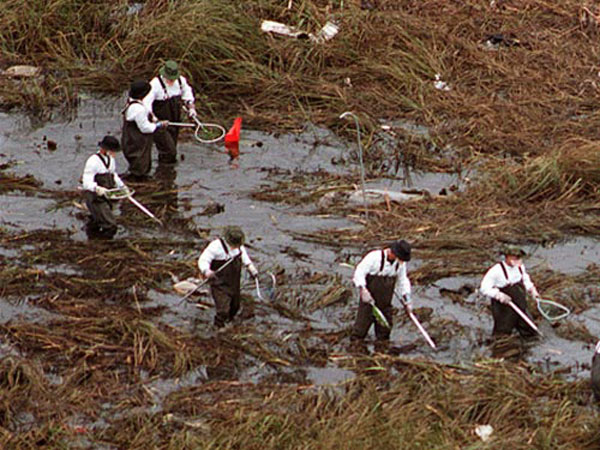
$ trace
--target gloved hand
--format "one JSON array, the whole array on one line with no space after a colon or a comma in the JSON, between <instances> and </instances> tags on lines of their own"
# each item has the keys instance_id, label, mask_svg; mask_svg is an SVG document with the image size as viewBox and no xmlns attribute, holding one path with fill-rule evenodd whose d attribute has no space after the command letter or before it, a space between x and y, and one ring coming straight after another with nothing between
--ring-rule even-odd
<instances>
[{"instance_id":1,"label":"gloved hand","mask_svg":"<svg viewBox=\"0 0 600 450\"><path fill-rule=\"evenodd\" d=\"M511 297L506 294L502 292L500 292L495 296L495 300L496 300L503 304L508 305L511 300Z\"/></svg>"},{"instance_id":2,"label":"gloved hand","mask_svg":"<svg viewBox=\"0 0 600 450\"><path fill-rule=\"evenodd\" d=\"M362 287L360 290L360 300L365 303L373 305L375 304L375 302L372 296L366 287Z\"/></svg>"},{"instance_id":3,"label":"gloved hand","mask_svg":"<svg viewBox=\"0 0 600 450\"><path fill-rule=\"evenodd\" d=\"M207 269L204 273L204 277L207 279L211 279L216 277L216 273L213 271L209 269Z\"/></svg>"},{"instance_id":4,"label":"gloved hand","mask_svg":"<svg viewBox=\"0 0 600 450\"><path fill-rule=\"evenodd\" d=\"M198 116L197 115L196 109L193 106L188 109L188 115L190 119L193 119Z\"/></svg>"},{"instance_id":5,"label":"gloved hand","mask_svg":"<svg viewBox=\"0 0 600 450\"><path fill-rule=\"evenodd\" d=\"M250 274L254 280L255 279L258 277L258 273L257 269L253 266L251 264L248 269Z\"/></svg>"},{"instance_id":6,"label":"gloved hand","mask_svg":"<svg viewBox=\"0 0 600 450\"><path fill-rule=\"evenodd\" d=\"M162 120L156 123L156 128L158 129L162 128L166 128L169 124L170 123L166 120Z\"/></svg>"},{"instance_id":7,"label":"gloved hand","mask_svg":"<svg viewBox=\"0 0 600 450\"><path fill-rule=\"evenodd\" d=\"M410 294L407 293L402 296L402 303L405 308L406 308L407 312L412 312L412 302Z\"/></svg>"},{"instance_id":8,"label":"gloved hand","mask_svg":"<svg viewBox=\"0 0 600 450\"><path fill-rule=\"evenodd\" d=\"M108 189L105 188L101 186L97 185L95 188L95 191L96 195L101 196L106 196Z\"/></svg>"},{"instance_id":9,"label":"gloved hand","mask_svg":"<svg viewBox=\"0 0 600 450\"><path fill-rule=\"evenodd\" d=\"M532 286L529 292L533 298L537 300L538 299L540 298L540 295L535 286Z\"/></svg>"}]
</instances>

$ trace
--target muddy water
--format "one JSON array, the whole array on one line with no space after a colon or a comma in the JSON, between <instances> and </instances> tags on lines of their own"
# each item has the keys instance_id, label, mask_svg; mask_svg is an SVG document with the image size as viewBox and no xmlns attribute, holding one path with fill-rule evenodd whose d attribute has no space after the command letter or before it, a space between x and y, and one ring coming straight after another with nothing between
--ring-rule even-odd
<instances>
[{"instance_id":1,"label":"muddy water","mask_svg":"<svg viewBox=\"0 0 600 450\"><path fill-rule=\"evenodd\" d=\"M352 325L357 302L353 297L326 308L313 309L309 301L325 289L323 282L306 283L306 276L316 273L327 274L329 281L337 275L349 289L352 270L339 264L348 261L355 264L365 248L330 248L297 239L295 233L359 226L347 218L315 215L316 205L291 206L252 200L250 193L271 184L267 169L278 169L282 180L291 174L322 170L339 174L354 173L358 182L358 166L333 164L347 146L327 130L307 126L304 133L277 135L244 129L240 159L232 163L221 147L198 144L190 137L180 142L179 153L185 158L173 168L159 168L164 189L181 189L171 199L178 207L176 215L192 219L196 227L209 231L210 237L216 237L224 225L237 224L244 228L248 237L250 254L262 271L285 269L286 284L280 287L275 301L294 307L304 318L294 319L285 316L268 300L250 319L254 332L264 336L273 348L304 345L315 347L330 355L347 353L347 337L337 344L329 344L314 337L310 333L334 333ZM55 191L75 191L86 159L105 133L120 135L122 99L108 100L84 100L74 120L57 120L34 128L27 118L19 115L0 115L0 163L16 163L10 170L18 175L31 174L43 183L43 189ZM430 358L444 362L463 363L491 356L487 344L492 324L486 301L473 294L465 296L463 304L453 303L440 289L456 290L466 285L476 287L480 276L442 279L430 286L415 286L416 308L431 308L431 317L423 322L440 346L436 353L427 346L411 323L398 315L399 324L393 328L391 347L409 356ZM12 232L45 229L69 230L73 240L86 240L80 211L72 205L57 207L56 201L46 195L25 195L20 191L0 196L0 226ZM581 364L590 362L591 350L587 344L560 339L549 324L541 323L545 338L529 347L527 358L545 370L568 367L574 377L589 375ZM600 245L595 240L579 238L548 248L532 248L532 257L526 261L529 267L549 267L557 272L572 273L584 271L588 264L598 260ZM278 368L263 365L249 355L246 368L235 376L240 380L257 382L271 375L297 376L304 382L319 384L339 383L352 377L352 372L338 365L335 358L330 358L325 366ZM202 310L179 302L179 295L150 291L150 305L166 305L168 309L158 320L189 329L203 336L212 336L212 308ZM452 186L462 189L461 178L451 175L412 173L402 180L371 180L368 187L393 190L405 188L426 189L433 193ZM121 229L115 239L141 235L157 237L178 233L149 226L143 229ZM27 305L14 306L14 299L1 299L0 320L7 321L22 314ZM600 335L600 322L595 319L597 309L591 309L570 320L582 321L594 335ZM205 242L189 240L189 251L164 256L195 260ZM174 380L160 380L154 387L163 396L175 388ZM224 211L211 216L201 215L205 207L214 202L224 205ZM204 368L198 368L184 383L200 382L207 376ZM120 154L117 159L118 172L126 172L126 161ZM245 279L244 292L256 298L252 283ZM0 248L0 255L16 257L14 250ZM57 266L47 269L66 273L73 269ZM121 207L122 214L140 214L135 210ZM49 150L47 140L57 142L56 150ZM419 260L411 262L412 269L420 264ZM378 351L372 344L368 344L369 351Z\"/></svg>"}]
</instances>

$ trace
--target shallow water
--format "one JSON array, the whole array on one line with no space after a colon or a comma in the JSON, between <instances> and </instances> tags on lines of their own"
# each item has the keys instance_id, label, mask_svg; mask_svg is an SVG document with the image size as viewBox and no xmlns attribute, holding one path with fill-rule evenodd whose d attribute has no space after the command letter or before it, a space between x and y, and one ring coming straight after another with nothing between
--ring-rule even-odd
<instances>
[{"instance_id":1,"label":"shallow water","mask_svg":"<svg viewBox=\"0 0 600 450\"><path fill-rule=\"evenodd\" d=\"M348 146L328 131L308 125L303 133L274 135L254 130L244 130L240 159L232 164L220 145L199 145L190 136L180 142L179 153L184 159L174 167L158 168L163 190L181 189L168 197L172 205L177 205L177 216L192 219L196 227L210 230L210 237L216 237L224 225L239 224L246 230L251 256L262 271L284 268L288 280L286 286L280 286L276 302L295 303L305 321L285 317L268 301L249 319L257 331L284 348L294 339L283 340L287 336L299 336L309 328L313 332L334 333L352 325L357 301L354 297L314 311L305 302L322 292L324 284L306 285L303 276L312 273L336 274L350 290L352 270L338 264L345 261L357 262L365 248L331 248L296 238L296 233L359 226L349 218L316 216L317 205L292 206L253 200L250 194L278 178L285 180L290 174L323 170L336 174L353 174L359 183L358 166L333 164ZM0 163L19 162L10 171L18 175L32 174L43 183L44 189L60 192L77 190L84 163L105 133L120 135L122 100L87 99L83 102L74 121L57 120L34 129L26 117L15 114L0 114ZM480 277L458 277L439 280L431 286L415 286L416 308L432 308L431 318L422 322L439 344L439 350L435 353L425 343L412 323L398 316L402 324L394 327L391 346L417 345L405 355L455 363L467 363L490 354L486 343L493 324L485 301L473 295L465 297L465 304L454 304L439 289L459 289L462 285L478 286ZM0 227L12 232L42 229L68 230L73 240L86 241L82 212L74 206L57 207L56 201L47 195L26 195L20 191L0 195ZM532 254L526 261L529 268L546 267L568 274L579 273L599 259L600 247L596 240L585 238L575 238L548 248L528 248ZM549 324L541 323L546 338L529 348L528 359L546 370L553 370L556 366L572 368L570 376L587 376L588 372L579 366L589 362L592 354L588 344L560 339ZM181 302L178 294L165 294L150 290L148 306L167 305L167 309L158 320L208 336L212 333L213 308L202 310ZM273 374L291 372L316 385L342 382L352 377L352 373L331 363L327 367L307 366L289 369L257 368L250 364L238 375L240 379L258 381ZM368 186L393 190L405 188L426 189L434 193L451 186L463 188L461 178L455 175L410 173L410 177L395 180L385 179L370 181ZM149 225L143 228L122 229L115 239L125 239L129 236L177 236L177 230L160 228ZM0 321L5 322L31 311L27 305L16 307L3 298L0 304ZM600 325L594 308L571 319L582 321L594 335L600 335ZM179 252L166 258L187 258L194 262L205 242L188 238L189 252L183 255ZM224 205L224 212L210 216L200 214L212 201ZM154 386L157 390L170 391L175 385L173 380L163 380ZM330 352L345 353L345 343L321 346ZM47 269L67 274L77 269L58 265ZM117 214L141 214L137 210L121 205ZM122 155L117 155L118 172L125 173L126 163ZM0 255L18 257L17 251L0 247ZM252 284L248 282L244 291L256 299ZM57 142L57 149L52 151L47 148L48 139ZM409 265L409 273L421 264L417 259ZM266 169L278 169L280 175L270 175ZM444 333L435 332L440 324Z\"/></svg>"}]
</instances>

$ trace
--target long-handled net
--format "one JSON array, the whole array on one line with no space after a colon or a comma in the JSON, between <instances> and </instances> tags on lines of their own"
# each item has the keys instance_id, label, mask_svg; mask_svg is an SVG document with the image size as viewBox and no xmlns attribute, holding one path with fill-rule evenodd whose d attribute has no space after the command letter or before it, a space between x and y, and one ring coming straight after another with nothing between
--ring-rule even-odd
<instances>
[{"instance_id":1,"label":"long-handled net","mask_svg":"<svg viewBox=\"0 0 600 450\"><path fill-rule=\"evenodd\" d=\"M172 126L184 128L195 128L194 135L195 138L198 142L206 144L217 142L224 138L226 132L225 128L217 124L200 122L195 116L194 118L195 123L169 122L169 126Z\"/></svg>"},{"instance_id":2,"label":"long-handled net","mask_svg":"<svg viewBox=\"0 0 600 450\"><path fill-rule=\"evenodd\" d=\"M276 290L276 279L274 274L270 272L267 272L269 276L271 284L271 287L267 287L264 289L267 296L269 300L273 300L275 296ZM255 279L255 283L257 296L260 300L264 301L265 300L261 292L260 285L258 277Z\"/></svg>"},{"instance_id":3,"label":"long-handled net","mask_svg":"<svg viewBox=\"0 0 600 450\"><path fill-rule=\"evenodd\" d=\"M556 302L549 300L539 298L541 299L536 299L537 308L541 315L547 320L551 322L557 321L565 318L571 313L570 309Z\"/></svg>"}]
</instances>

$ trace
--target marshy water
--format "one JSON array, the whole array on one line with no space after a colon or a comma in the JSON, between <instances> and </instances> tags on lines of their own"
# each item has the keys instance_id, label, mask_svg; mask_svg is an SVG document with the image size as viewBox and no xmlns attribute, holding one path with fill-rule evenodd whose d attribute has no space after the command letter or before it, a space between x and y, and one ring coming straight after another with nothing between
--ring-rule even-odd
<instances>
[{"instance_id":1,"label":"marshy water","mask_svg":"<svg viewBox=\"0 0 600 450\"><path fill-rule=\"evenodd\" d=\"M256 383L266 380L319 385L342 382L355 376L343 356L353 354L344 332L353 322L357 301L351 285L352 270L347 263L355 264L368 248L320 244L304 237L336 229L360 230L364 215L343 216L318 205L319 196L308 202L288 202L257 200L255 195L293 178L312 180L314 173L351 178L360 187L355 145L344 142L329 131L307 124L302 133L276 134L243 129L239 158L231 161L222 145L203 145L194 141L191 134L185 134L179 146L180 162L175 166L154 166L152 182L135 185L136 197L152 210L161 212L167 226L160 228L130 205L122 203L115 211L122 225L111 246L125 246L136 239L178 243L172 248L161 246L155 257L166 265L175 260L187 264L184 273L156 273L159 289L149 287L143 308L161 308L152 321L208 338L216 334L212 326L213 309L209 297L198 297L208 308L197 308L191 303L179 301L180 295L172 291L172 275L182 279L194 274L195 261L209 238L216 237L225 224L239 224L247 233L249 252L262 273L277 273L276 297L263 303L257 299L253 284L245 277L244 290L248 298L238 319L228 331L237 340L259 342L281 363L267 364L251 353L224 371L198 366L186 376L186 383L201 383L213 377ZM83 276L76 261L59 261L28 265L34 245L15 246L12 237L45 230L49 243L37 242L36 246L53 245L52 232L67 234L60 246L76 241L85 247L88 239L84 231L85 215L78 206L77 190L84 162L105 133L120 136L120 99L89 99L82 102L74 118L60 118L34 126L27 117L19 114L0 114L1 163L16 177L31 175L42 184L33 189L5 191L0 196L0 225L7 236L0 249L5 260L23 268L67 276ZM487 266L478 275L441 278L427 285L413 284L415 308L440 349L430 350L413 325L398 312L389 348L376 348L368 341L367 352L390 352L412 358L423 358L445 363L464 364L491 357L488 338L493 324L486 300L474 293ZM523 358L546 371L562 370L569 378L588 378L592 349L590 339L575 338L556 333L566 325L553 326L537 317L545 337L529 345ZM535 282L538 270L576 276L594 269L600 250L599 242L592 238L572 237L545 247L530 247L526 264ZM462 179L457 175L413 172L407 167L395 178L368 179L367 187L397 191L407 188L432 192L460 189ZM5 324L17 319L43 324L58 314L36 305L35 294L26 297L2 295L0 318ZM566 321L587 328L590 336L600 336L600 325L592 297L588 298L591 308L571 315ZM164 379L151 387L164 396L175 382ZM422 266L418 246L408 273ZM126 171L126 162L120 153L116 163L120 174ZM330 303L322 300L335 289L340 290ZM270 285L269 278L261 275L263 290ZM398 227L397 236L410 240ZM42 295L62 295L60 290Z\"/></svg>"}]
</instances>

